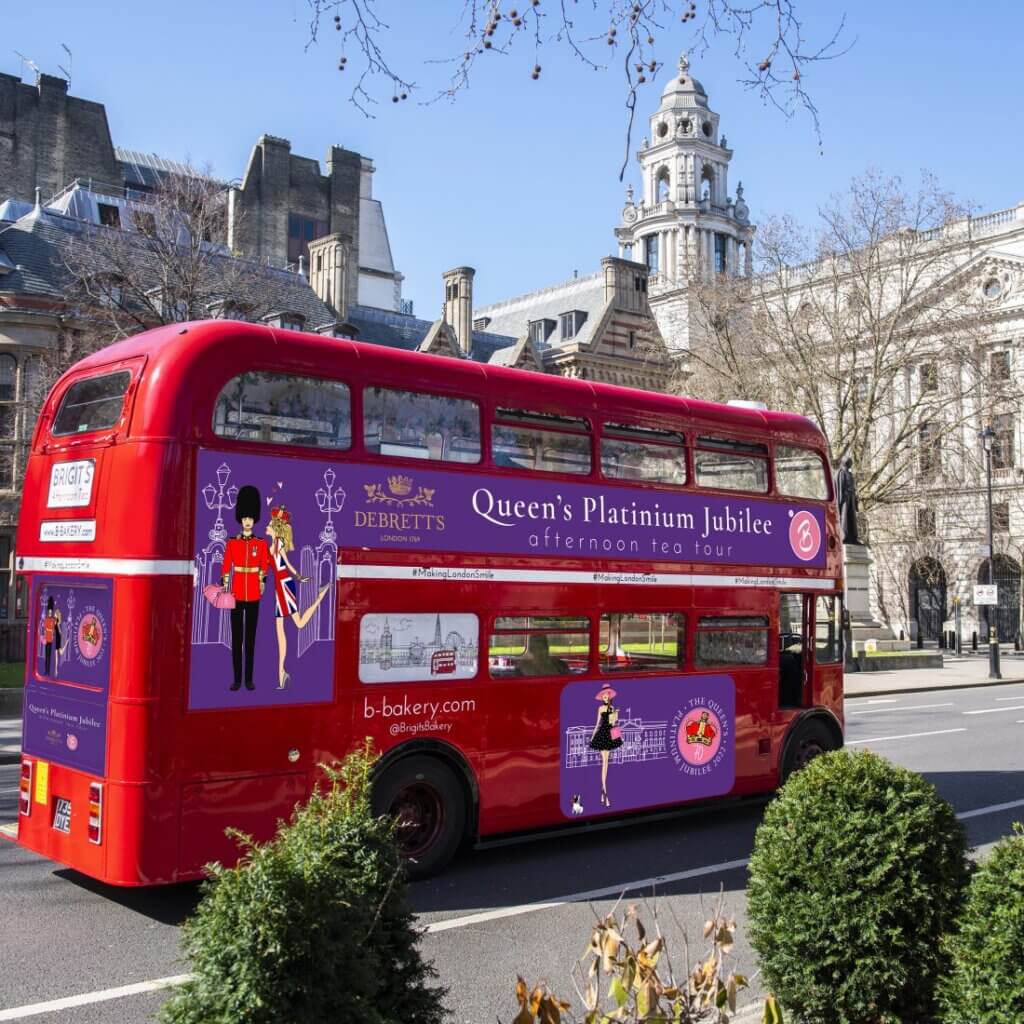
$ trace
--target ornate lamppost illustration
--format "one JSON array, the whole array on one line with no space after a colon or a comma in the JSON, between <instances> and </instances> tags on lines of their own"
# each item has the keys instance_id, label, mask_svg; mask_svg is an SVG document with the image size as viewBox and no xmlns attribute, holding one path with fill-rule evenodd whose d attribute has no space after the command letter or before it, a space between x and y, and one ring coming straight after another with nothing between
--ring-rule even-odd
<instances>
[{"instance_id":1,"label":"ornate lamppost illustration","mask_svg":"<svg viewBox=\"0 0 1024 1024\"><path fill-rule=\"evenodd\" d=\"M327 521L320 535L320 539L326 543L337 544L336 533L334 528L332 515L342 510L346 496L344 489L339 487L335 490L333 486L337 474L331 469L327 469L323 475L326 486L318 489L315 494L320 511L327 514Z\"/></svg>"},{"instance_id":2,"label":"ornate lamppost illustration","mask_svg":"<svg viewBox=\"0 0 1024 1024\"><path fill-rule=\"evenodd\" d=\"M219 583L219 566L223 563L224 545L228 535L223 518L223 511L235 508L239 489L235 485L227 486L232 471L226 463L221 463L216 472L216 486L211 482L200 490L206 508L217 513L215 522L208 532L209 543L195 557L193 608L193 644L219 643L230 647L228 615L222 610L215 615L215 610L202 597L204 587L212 581ZM214 625L214 636L209 636L210 626ZM216 565L218 572L213 571Z\"/></svg>"}]
</instances>

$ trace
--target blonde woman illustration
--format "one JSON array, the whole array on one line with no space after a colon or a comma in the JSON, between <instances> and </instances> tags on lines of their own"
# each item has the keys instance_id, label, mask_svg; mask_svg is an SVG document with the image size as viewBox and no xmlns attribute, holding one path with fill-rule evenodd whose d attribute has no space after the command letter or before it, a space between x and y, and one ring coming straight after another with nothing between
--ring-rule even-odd
<instances>
[{"instance_id":1,"label":"blonde woman illustration","mask_svg":"<svg viewBox=\"0 0 1024 1024\"><path fill-rule=\"evenodd\" d=\"M293 534L290 515L285 505L272 509L267 529L271 559L273 564L275 600L275 617L279 658L279 676L278 689L285 689L290 678L285 669L285 661L287 653L287 638L285 630L285 618L290 619L299 630L307 624L330 589L329 585L322 585L314 602L303 612L299 613L295 584L296 577L300 582L307 582L309 578L300 576L287 557L288 553L294 550Z\"/></svg>"}]
</instances>

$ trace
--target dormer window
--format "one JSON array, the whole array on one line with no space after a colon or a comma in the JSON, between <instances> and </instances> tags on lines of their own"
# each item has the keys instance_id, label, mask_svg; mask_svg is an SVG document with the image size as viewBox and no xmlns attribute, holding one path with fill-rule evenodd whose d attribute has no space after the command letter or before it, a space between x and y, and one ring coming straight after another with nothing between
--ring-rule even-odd
<instances>
[{"instance_id":1,"label":"dormer window","mask_svg":"<svg viewBox=\"0 0 1024 1024\"><path fill-rule=\"evenodd\" d=\"M271 314L264 318L265 322L272 327L277 327L286 330L303 331L305 328L305 317L298 313L286 311L279 311Z\"/></svg>"},{"instance_id":2,"label":"dormer window","mask_svg":"<svg viewBox=\"0 0 1024 1024\"><path fill-rule=\"evenodd\" d=\"M535 344L542 344L546 342L554 330L555 326L554 320L547 318L538 319L528 322L528 328L529 340Z\"/></svg>"},{"instance_id":3,"label":"dormer window","mask_svg":"<svg viewBox=\"0 0 1024 1024\"><path fill-rule=\"evenodd\" d=\"M572 310L559 315L560 330L560 336L562 340L568 340L575 337L583 325L587 317L585 312L578 310Z\"/></svg>"},{"instance_id":4,"label":"dormer window","mask_svg":"<svg viewBox=\"0 0 1024 1024\"><path fill-rule=\"evenodd\" d=\"M97 203L99 222L102 226L118 229L121 227L120 214L120 210L118 206L106 203Z\"/></svg>"}]
</instances>

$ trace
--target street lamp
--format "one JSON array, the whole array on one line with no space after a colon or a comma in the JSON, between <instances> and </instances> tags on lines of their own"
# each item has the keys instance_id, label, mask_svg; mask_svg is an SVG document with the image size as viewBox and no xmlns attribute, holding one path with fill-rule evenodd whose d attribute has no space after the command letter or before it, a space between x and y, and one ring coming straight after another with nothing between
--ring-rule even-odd
<instances>
[{"instance_id":1,"label":"street lamp","mask_svg":"<svg viewBox=\"0 0 1024 1024\"><path fill-rule=\"evenodd\" d=\"M985 451L987 480L988 553L988 585L993 585L994 563L992 496L992 451L996 433L990 424L978 433ZM989 605L989 679L1001 679L1000 666L1000 654L996 614L992 610L993 606Z\"/></svg>"}]
</instances>

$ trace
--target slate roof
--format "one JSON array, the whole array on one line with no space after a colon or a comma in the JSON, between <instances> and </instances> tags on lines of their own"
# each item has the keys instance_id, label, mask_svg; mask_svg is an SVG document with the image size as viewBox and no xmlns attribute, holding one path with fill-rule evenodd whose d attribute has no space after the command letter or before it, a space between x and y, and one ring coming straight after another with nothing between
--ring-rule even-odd
<instances>
[{"instance_id":1,"label":"slate roof","mask_svg":"<svg viewBox=\"0 0 1024 1024\"><path fill-rule=\"evenodd\" d=\"M22 294L59 301L64 299L72 287L73 282L64 264L61 251L86 228L82 221L45 209L34 210L12 223L0 225L0 250L15 267L14 271L0 276L0 295ZM304 317L306 329L316 331L332 326L337 318L332 310L319 299L304 277L287 271L255 264L267 311L295 313ZM153 268L154 288L160 283L155 261L149 255L145 238L127 231L124 237L138 245L140 266L144 267L149 259Z\"/></svg>"},{"instance_id":2,"label":"slate roof","mask_svg":"<svg viewBox=\"0 0 1024 1024\"><path fill-rule=\"evenodd\" d=\"M542 347L546 349L558 347L561 342L558 319L560 314L578 310L586 314L583 324L579 326L574 337L567 340L580 347L585 347L592 339L593 332L600 324L603 312L606 306L604 272L598 272L582 277L574 278L561 284L515 297L490 306L474 310L474 319L489 318L487 331L518 339L527 336L529 322L544 319L555 321L555 327Z\"/></svg>"},{"instance_id":3,"label":"slate roof","mask_svg":"<svg viewBox=\"0 0 1024 1024\"><path fill-rule=\"evenodd\" d=\"M345 321L358 331L358 340L381 344L410 351L416 350L427 336L435 322L391 311L355 305L350 308ZM474 331L472 335L472 345L469 358L479 362L489 362L494 352L514 346L516 338L489 331Z\"/></svg>"}]
</instances>

